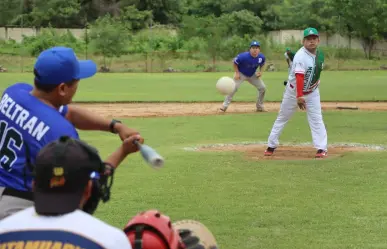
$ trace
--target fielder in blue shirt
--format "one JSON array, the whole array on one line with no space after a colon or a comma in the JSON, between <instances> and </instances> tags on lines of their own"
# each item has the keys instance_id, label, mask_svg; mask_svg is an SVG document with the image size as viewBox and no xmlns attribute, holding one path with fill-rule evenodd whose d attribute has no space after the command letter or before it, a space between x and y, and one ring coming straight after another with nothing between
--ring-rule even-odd
<instances>
[{"instance_id":1,"label":"fielder in blue shirt","mask_svg":"<svg viewBox=\"0 0 387 249\"><path fill-rule=\"evenodd\" d=\"M220 110L224 112L226 111L230 104L234 95L238 90L242 82L246 80L258 89L258 95L256 105L256 111L261 112L265 111L264 106L264 99L266 88L264 83L261 78L264 66L266 62L266 58L260 51L260 44L257 40L250 43L250 48L248 52L243 52L239 54L234 58L233 65L235 73L234 76L235 84L235 88L233 92L226 97ZM259 71L256 70L259 68Z\"/></svg>"},{"instance_id":2,"label":"fielder in blue shirt","mask_svg":"<svg viewBox=\"0 0 387 249\"><path fill-rule=\"evenodd\" d=\"M33 205L32 183L33 177L33 166L37 153L47 144L65 135L78 139L79 137L76 129L106 131L119 134L121 140L140 133L135 130L127 127L117 120L110 120L96 115L90 111L70 104L77 90L78 83L82 79L88 78L96 74L98 66L91 60L78 60L73 50L65 47L56 47L43 51L38 57L34 67L34 86L24 83L17 83L9 87L4 91L0 100L0 220L18 211Z\"/></svg>"}]
</instances>

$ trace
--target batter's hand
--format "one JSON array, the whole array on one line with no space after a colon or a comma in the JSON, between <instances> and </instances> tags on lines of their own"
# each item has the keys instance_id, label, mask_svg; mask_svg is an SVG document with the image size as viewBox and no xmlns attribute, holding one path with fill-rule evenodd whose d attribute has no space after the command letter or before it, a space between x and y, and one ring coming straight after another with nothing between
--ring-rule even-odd
<instances>
[{"instance_id":1,"label":"batter's hand","mask_svg":"<svg viewBox=\"0 0 387 249\"><path fill-rule=\"evenodd\" d=\"M238 72L236 73L235 74L234 79L237 80L241 79L240 78L240 73Z\"/></svg>"},{"instance_id":2,"label":"batter's hand","mask_svg":"<svg viewBox=\"0 0 387 249\"><path fill-rule=\"evenodd\" d=\"M135 142L133 141L138 140L142 145L144 140L138 133L137 135L133 135L123 140L122 147L122 148L126 154L134 153L138 151L139 150L138 146L133 143Z\"/></svg>"},{"instance_id":3,"label":"batter's hand","mask_svg":"<svg viewBox=\"0 0 387 249\"><path fill-rule=\"evenodd\" d=\"M297 103L298 107L302 110L305 110L306 108L306 103L304 97L298 97L297 99Z\"/></svg>"},{"instance_id":4,"label":"batter's hand","mask_svg":"<svg viewBox=\"0 0 387 249\"><path fill-rule=\"evenodd\" d=\"M130 128L121 123L116 123L114 127L120 138L123 141L127 138L134 135L138 135L140 134L139 131L136 130L132 128ZM140 143L143 143L144 141L143 137L142 139L141 137Z\"/></svg>"},{"instance_id":5,"label":"batter's hand","mask_svg":"<svg viewBox=\"0 0 387 249\"><path fill-rule=\"evenodd\" d=\"M256 75L259 79L262 75L262 72L256 72Z\"/></svg>"}]
</instances>

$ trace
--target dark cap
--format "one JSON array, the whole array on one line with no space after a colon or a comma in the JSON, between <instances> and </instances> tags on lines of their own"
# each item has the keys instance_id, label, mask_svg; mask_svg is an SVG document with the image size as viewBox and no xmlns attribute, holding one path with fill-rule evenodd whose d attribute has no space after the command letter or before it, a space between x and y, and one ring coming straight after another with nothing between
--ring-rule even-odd
<instances>
[{"instance_id":1,"label":"dark cap","mask_svg":"<svg viewBox=\"0 0 387 249\"><path fill-rule=\"evenodd\" d=\"M260 43L257 41L252 41L250 44L250 48L254 46L259 47L260 47Z\"/></svg>"},{"instance_id":2,"label":"dark cap","mask_svg":"<svg viewBox=\"0 0 387 249\"><path fill-rule=\"evenodd\" d=\"M82 141L64 136L50 143L40 150L37 156L35 164L35 180L34 199L36 212L40 214L63 214L71 212L79 208L81 199L89 180L103 172L103 165L96 149L88 145Z\"/></svg>"}]
</instances>

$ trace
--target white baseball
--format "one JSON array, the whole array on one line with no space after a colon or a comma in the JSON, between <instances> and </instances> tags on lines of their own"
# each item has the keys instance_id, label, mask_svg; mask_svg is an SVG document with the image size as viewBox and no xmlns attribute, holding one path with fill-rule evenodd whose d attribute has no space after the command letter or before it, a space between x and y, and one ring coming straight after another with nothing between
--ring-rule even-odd
<instances>
[{"instance_id":1,"label":"white baseball","mask_svg":"<svg viewBox=\"0 0 387 249\"><path fill-rule=\"evenodd\" d=\"M233 78L225 76L219 79L216 84L216 87L219 93L220 93L223 95L228 95L233 92L235 88L235 83Z\"/></svg>"}]
</instances>

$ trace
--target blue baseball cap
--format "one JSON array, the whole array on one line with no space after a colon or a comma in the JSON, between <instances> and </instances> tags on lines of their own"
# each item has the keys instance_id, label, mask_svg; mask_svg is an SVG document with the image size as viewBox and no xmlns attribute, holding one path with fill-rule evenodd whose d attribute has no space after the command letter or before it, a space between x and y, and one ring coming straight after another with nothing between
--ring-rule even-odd
<instances>
[{"instance_id":1,"label":"blue baseball cap","mask_svg":"<svg viewBox=\"0 0 387 249\"><path fill-rule=\"evenodd\" d=\"M260 43L257 41L252 41L250 45L250 49L252 46L256 46L260 47Z\"/></svg>"},{"instance_id":2,"label":"blue baseball cap","mask_svg":"<svg viewBox=\"0 0 387 249\"><path fill-rule=\"evenodd\" d=\"M97 70L96 63L90 60L78 60L74 51L72 48L64 47L53 47L43 51L38 57L34 66L34 68L37 72L38 75L35 78L36 81L42 84L47 84L58 85L62 83L71 81L76 80L88 78L96 74Z\"/></svg>"}]
</instances>

